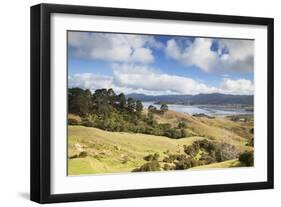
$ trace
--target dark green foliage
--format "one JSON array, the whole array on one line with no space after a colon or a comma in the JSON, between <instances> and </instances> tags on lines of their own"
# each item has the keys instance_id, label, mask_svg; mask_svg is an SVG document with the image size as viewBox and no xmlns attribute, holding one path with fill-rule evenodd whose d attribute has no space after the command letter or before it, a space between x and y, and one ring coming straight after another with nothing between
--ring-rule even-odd
<instances>
[{"instance_id":1,"label":"dark green foliage","mask_svg":"<svg viewBox=\"0 0 281 207\"><path fill-rule=\"evenodd\" d=\"M164 164L163 168L165 171L174 170L174 167L168 164Z\"/></svg>"},{"instance_id":2,"label":"dark green foliage","mask_svg":"<svg viewBox=\"0 0 281 207\"><path fill-rule=\"evenodd\" d=\"M197 166L198 164L199 166L199 162L197 161L193 158L185 154L170 154L162 160L164 161L162 162L166 162L166 164L164 166L164 170L166 165L171 166L167 164L168 163L174 164L174 169L178 170L182 170Z\"/></svg>"},{"instance_id":3,"label":"dark green foliage","mask_svg":"<svg viewBox=\"0 0 281 207\"><path fill-rule=\"evenodd\" d=\"M239 161L241 162L247 166L253 166L254 164L254 155L253 151L247 151L245 152L240 154L239 157Z\"/></svg>"},{"instance_id":4,"label":"dark green foliage","mask_svg":"<svg viewBox=\"0 0 281 207\"><path fill-rule=\"evenodd\" d=\"M163 113L167 111L168 111L168 105L164 103L162 105L161 103L160 111Z\"/></svg>"},{"instance_id":5,"label":"dark green foliage","mask_svg":"<svg viewBox=\"0 0 281 207\"><path fill-rule=\"evenodd\" d=\"M177 170L181 170L188 169L194 167L198 165L198 162L192 158L183 154L182 154L177 157L177 162L174 162L175 166L176 171Z\"/></svg>"},{"instance_id":6,"label":"dark green foliage","mask_svg":"<svg viewBox=\"0 0 281 207\"><path fill-rule=\"evenodd\" d=\"M158 161L158 160L160 156L158 153L154 153L156 154L150 154L144 157L144 160L149 161Z\"/></svg>"},{"instance_id":7,"label":"dark green foliage","mask_svg":"<svg viewBox=\"0 0 281 207\"><path fill-rule=\"evenodd\" d=\"M68 124L71 125L78 125L81 123L77 120L72 118L68 118Z\"/></svg>"},{"instance_id":8,"label":"dark green foliage","mask_svg":"<svg viewBox=\"0 0 281 207\"><path fill-rule=\"evenodd\" d=\"M72 89L68 89L68 112L82 116L83 116L90 112L91 102L91 92L88 90L84 90L80 88L70 88Z\"/></svg>"},{"instance_id":9,"label":"dark green foliage","mask_svg":"<svg viewBox=\"0 0 281 207\"><path fill-rule=\"evenodd\" d=\"M142 105L141 101L137 100L136 103L136 111L138 116L140 116L143 109L143 105Z\"/></svg>"},{"instance_id":10,"label":"dark green foliage","mask_svg":"<svg viewBox=\"0 0 281 207\"><path fill-rule=\"evenodd\" d=\"M165 136L172 138L181 138L186 136L185 130L173 128L168 124L158 124L154 117L154 113L160 114L161 113L155 106L149 106L148 111L149 111L148 115L142 114L143 106L141 101L130 98L126 99L124 93L116 94L113 89L97 89L92 95L89 90L85 90L78 88L68 89L68 101L69 113L77 114L82 118L81 125L88 127L95 127L109 131L142 133L154 135ZM77 124L74 120L70 120L69 124ZM166 108L161 107L165 112Z\"/></svg>"},{"instance_id":11,"label":"dark green foliage","mask_svg":"<svg viewBox=\"0 0 281 207\"><path fill-rule=\"evenodd\" d=\"M160 165L158 161L151 161L149 162L148 162L144 164L140 167L132 171L136 172L140 172L151 171L160 171L161 169Z\"/></svg>"},{"instance_id":12,"label":"dark green foliage","mask_svg":"<svg viewBox=\"0 0 281 207\"><path fill-rule=\"evenodd\" d=\"M88 155L86 151L81 151L83 152L80 152L78 156L79 158L83 158L87 156Z\"/></svg>"},{"instance_id":13,"label":"dark green foliage","mask_svg":"<svg viewBox=\"0 0 281 207\"><path fill-rule=\"evenodd\" d=\"M194 158L195 158L201 150L202 154L198 161L202 164L208 164L216 162L222 162L228 160L234 159L238 157L239 153L235 146L227 143L219 143L205 139L203 140L195 141L192 145L188 146L184 146L184 152L188 155Z\"/></svg>"},{"instance_id":14,"label":"dark green foliage","mask_svg":"<svg viewBox=\"0 0 281 207\"><path fill-rule=\"evenodd\" d=\"M192 167L190 159L185 159L187 160L182 160L178 162L176 162L176 164L175 169L178 170L183 170L188 169Z\"/></svg>"},{"instance_id":15,"label":"dark green foliage","mask_svg":"<svg viewBox=\"0 0 281 207\"><path fill-rule=\"evenodd\" d=\"M250 146L254 147L254 138L253 137L247 142L246 146Z\"/></svg>"},{"instance_id":16,"label":"dark green foliage","mask_svg":"<svg viewBox=\"0 0 281 207\"><path fill-rule=\"evenodd\" d=\"M254 128L251 128L250 131L251 134L255 133L254 132Z\"/></svg>"},{"instance_id":17,"label":"dark green foliage","mask_svg":"<svg viewBox=\"0 0 281 207\"><path fill-rule=\"evenodd\" d=\"M168 156L163 159L163 162L172 163L175 161L177 157L175 157L177 156L173 154L169 154Z\"/></svg>"},{"instance_id":18,"label":"dark green foliage","mask_svg":"<svg viewBox=\"0 0 281 207\"><path fill-rule=\"evenodd\" d=\"M151 105L149 106L148 107L148 112L152 114L156 112L157 110L157 108L155 106Z\"/></svg>"},{"instance_id":19,"label":"dark green foliage","mask_svg":"<svg viewBox=\"0 0 281 207\"><path fill-rule=\"evenodd\" d=\"M91 121L87 119L83 119L81 123L83 126L90 127L95 127L96 125Z\"/></svg>"},{"instance_id":20,"label":"dark green foliage","mask_svg":"<svg viewBox=\"0 0 281 207\"><path fill-rule=\"evenodd\" d=\"M85 151L81 151L81 152L78 153L80 154L75 154L69 157L69 159L82 158L89 156L87 155L89 154Z\"/></svg>"},{"instance_id":21,"label":"dark green foliage","mask_svg":"<svg viewBox=\"0 0 281 207\"><path fill-rule=\"evenodd\" d=\"M167 128L164 132L164 136L171 137L169 138L174 138L176 139L186 137L187 134L186 133L184 129L180 129L180 130L173 128Z\"/></svg>"},{"instance_id":22,"label":"dark green foliage","mask_svg":"<svg viewBox=\"0 0 281 207\"><path fill-rule=\"evenodd\" d=\"M124 94L122 93L120 93L117 98L117 104L118 104L120 109L124 109L126 106L126 98Z\"/></svg>"},{"instance_id":23,"label":"dark green foliage","mask_svg":"<svg viewBox=\"0 0 281 207\"><path fill-rule=\"evenodd\" d=\"M129 112L135 112L136 108L136 101L132 98L129 97L127 101L127 108Z\"/></svg>"},{"instance_id":24,"label":"dark green foliage","mask_svg":"<svg viewBox=\"0 0 281 207\"><path fill-rule=\"evenodd\" d=\"M178 124L178 128L183 129L187 127L187 123L184 121L180 121Z\"/></svg>"}]
</instances>

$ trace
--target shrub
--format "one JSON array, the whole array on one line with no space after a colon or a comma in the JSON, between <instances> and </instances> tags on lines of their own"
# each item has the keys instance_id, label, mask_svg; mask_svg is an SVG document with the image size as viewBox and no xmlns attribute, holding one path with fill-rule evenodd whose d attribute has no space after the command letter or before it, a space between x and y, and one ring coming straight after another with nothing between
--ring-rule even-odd
<instances>
[{"instance_id":1,"label":"shrub","mask_svg":"<svg viewBox=\"0 0 281 207\"><path fill-rule=\"evenodd\" d=\"M247 142L246 146L250 146L254 147L254 138L253 137Z\"/></svg>"},{"instance_id":2,"label":"shrub","mask_svg":"<svg viewBox=\"0 0 281 207\"><path fill-rule=\"evenodd\" d=\"M250 131L251 134L254 134L254 128L251 128Z\"/></svg>"},{"instance_id":3,"label":"shrub","mask_svg":"<svg viewBox=\"0 0 281 207\"><path fill-rule=\"evenodd\" d=\"M188 146L184 146L184 152L188 155L192 157L196 157L200 150L204 152L202 156L199 159L200 163L203 164L208 164L216 162L220 162L237 158L239 154L239 152L234 145L233 145L226 143L219 143L205 139L203 140L199 140L194 142L192 145Z\"/></svg>"},{"instance_id":4,"label":"shrub","mask_svg":"<svg viewBox=\"0 0 281 207\"><path fill-rule=\"evenodd\" d=\"M185 156L187 155L182 155L184 156L180 156L178 160L179 161L174 163L175 165L175 169L178 170L182 170L187 169L193 167L192 165L191 158L187 157Z\"/></svg>"},{"instance_id":5,"label":"shrub","mask_svg":"<svg viewBox=\"0 0 281 207\"><path fill-rule=\"evenodd\" d=\"M173 163L175 159L176 158L172 157L172 155L168 155L170 156L164 158L163 161L164 162L169 163Z\"/></svg>"},{"instance_id":6,"label":"shrub","mask_svg":"<svg viewBox=\"0 0 281 207\"><path fill-rule=\"evenodd\" d=\"M178 130L173 128L169 128L171 129L167 129L164 133L164 137L165 136L172 138L182 138L186 136L185 131L183 132L182 130Z\"/></svg>"},{"instance_id":7,"label":"shrub","mask_svg":"<svg viewBox=\"0 0 281 207\"><path fill-rule=\"evenodd\" d=\"M158 160L160 156L158 153L154 153L156 154L150 154L144 157L144 160L149 161L158 161Z\"/></svg>"},{"instance_id":8,"label":"shrub","mask_svg":"<svg viewBox=\"0 0 281 207\"><path fill-rule=\"evenodd\" d=\"M215 152L215 157L217 161L218 162L222 162L228 160L234 159L238 157L239 156L239 152L234 145L233 145L226 143L220 143L222 144L218 144L214 147L216 147Z\"/></svg>"},{"instance_id":9,"label":"shrub","mask_svg":"<svg viewBox=\"0 0 281 207\"><path fill-rule=\"evenodd\" d=\"M172 167L174 166L172 166L168 164L164 164L163 169L166 171L175 169Z\"/></svg>"},{"instance_id":10,"label":"shrub","mask_svg":"<svg viewBox=\"0 0 281 207\"><path fill-rule=\"evenodd\" d=\"M178 128L183 129L181 128L186 128L187 126L186 122L184 121L180 121L178 124Z\"/></svg>"},{"instance_id":11,"label":"shrub","mask_svg":"<svg viewBox=\"0 0 281 207\"><path fill-rule=\"evenodd\" d=\"M92 121L88 120L83 120L81 124L84 126L89 127L95 127L95 125Z\"/></svg>"},{"instance_id":12,"label":"shrub","mask_svg":"<svg viewBox=\"0 0 281 207\"><path fill-rule=\"evenodd\" d=\"M87 156L89 154L85 151L81 151L78 156L79 158L83 158Z\"/></svg>"},{"instance_id":13,"label":"shrub","mask_svg":"<svg viewBox=\"0 0 281 207\"><path fill-rule=\"evenodd\" d=\"M253 166L254 164L254 155L253 151L247 151L245 152L240 154L239 157L239 161L241 162L247 166Z\"/></svg>"},{"instance_id":14,"label":"shrub","mask_svg":"<svg viewBox=\"0 0 281 207\"><path fill-rule=\"evenodd\" d=\"M77 119L69 118L68 119L68 125L79 125L79 121Z\"/></svg>"},{"instance_id":15,"label":"shrub","mask_svg":"<svg viewBox=\"0 0 281 207\"><path fill-rule=\"evenodd\" d=\"M134 170L132 171L138 172L153 171L159 171L161 170L160 165L158 161L152 161L148 162L141 166L141 167Z\"/></svg>"}]
</instances>

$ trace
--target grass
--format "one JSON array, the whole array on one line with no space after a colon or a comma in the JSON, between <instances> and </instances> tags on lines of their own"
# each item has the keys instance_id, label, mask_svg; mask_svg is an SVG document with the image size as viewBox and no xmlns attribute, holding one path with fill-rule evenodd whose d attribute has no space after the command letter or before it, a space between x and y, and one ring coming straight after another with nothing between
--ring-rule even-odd
<instances>
[{"instance_id":1,"label":"grass","mask_svg":"<svg viewBox=\"0 0 281 207\"><path fill-rule=\"evenodd\" d=\"M217 163L213 163L208 165L198 166L195 167L190 169L207 169L214 168L212 169L217 168L223 168L240 167L244 167L244 165L237 159L232 159L234 160L228 160L223 162Z\"/></svg>"},{"instance_id":2,"label":"grass","mask_svg":"<svg viewBox=\"0 0 281 207\"><path fill-rule=\"evenodd\" d=\"M164 152L168 150L171 153L183 153L183 145L191 145L193 141L202 139L201 137L197 137L178 139L173 139L165 137L151 135L116 132L108 132L95 128L79 126L68 126L69 139L68 140L68 156L70 157L77 152L75 146L78 143L89 155L85 158L68 159L68 173L71 175L84 174L101 173L124 172L131 171L145 163L143 159L144 156L154 153L159 153L162 158L164 157Z\"/></svg>"},{"instance_id":3,"label":"grass","mask_svg":"<svg viewBox=\"0 0 281 207\"><path fill-rule=\"evenodd\" d=\"M166 152L172 153L183 153L183 145L191 145L194 141L204 139L227 142L236 146L241 152L253 148L245 145L251 135L248 131L252 126L244 123L232 121L226 118L220 118L210 119L203 117L195 117L182 113L172 111L168 111L163 115L156 115L155 118L160 123L169 123L176 126L179 120L187 122L187 130L191 136L179 139L173 139L161 136L120 132L109 132L95 128L80 126L68 126L68 158L78 153L82 150L87 152L87 156L82 158L68 159L68 174L72 175L102 173L130 172L134 169L139 167L145 163L143 157L157 152L160 156L160 160L164 158ZM223 162L197 167L197 169L233 167L241 166L239 160L230 160ZM198 160L202 153L198 153ZM79 117L73 117L71 118L79 119Z\"/></svg>"}]
</instances>

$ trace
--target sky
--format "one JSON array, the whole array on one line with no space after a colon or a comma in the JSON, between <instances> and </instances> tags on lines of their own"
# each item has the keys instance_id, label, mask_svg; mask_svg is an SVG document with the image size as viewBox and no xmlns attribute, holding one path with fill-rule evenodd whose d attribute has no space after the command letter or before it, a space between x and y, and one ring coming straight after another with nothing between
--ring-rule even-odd
<instances>
[{"instance_id":1,"label":"sky","mask_svg":"<svg viewBox=\"0 0 281 207\"><path fill-rule=\"evenodd\" d=\"M247 95L253 94L254 90L253 78L254 66L254 40L229 39L202 37L187 37L181 36L159 35L126 34L118 33L84 32L68 31L68 88L78 87L94 91L100 88L113 88L115 92L128 94L133 93L140 93L148 95L185 94L193 95L203 93L215 93Z\"/></svg>"}]
</instances>

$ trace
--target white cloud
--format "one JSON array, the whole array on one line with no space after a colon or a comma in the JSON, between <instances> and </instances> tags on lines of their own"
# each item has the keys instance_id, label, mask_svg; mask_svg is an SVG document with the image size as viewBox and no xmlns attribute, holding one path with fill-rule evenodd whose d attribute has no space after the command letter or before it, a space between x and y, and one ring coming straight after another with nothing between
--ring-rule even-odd
<instances>
[{"instance_id":1,"label":"white cloud","mask_svg":"<svg viewBox=\"0 0 281 207\"><path fill-rule=\"evenodd\" d=\"M113 64L114 81L115 85L126 86L130 88L136 89L140 88L144 90L155 91L163 94L167 93L184 94L195 94L204 92L207 93L211 93L217 90L213 87L209 87L202 83L196 81L190 78L172 75L164 74L154 69L147 66L134 65L122 64L123 65L117 64Z\"/></svg>"},{"instance_id":2,"label":"white cloud","mask_svg":"<svg viewBox=\"0 0 281 207\"><path fill-rule=\"evenodd\" d=\"M100 33L76 32L69 32L68 41L69 45L75 48L74 54L80 57L102 60L112 62L118 62L137 63L146 64L153 63L154 59L151 48L154 48L158 49L164 47L161 43L156 41L153 36L140 35L122 34Z\"/></svg>"},{"instance_id":3,"label":"white cloud","mask_svg":"<svg viewBox=\"0 0 281 207\"><path fill-rule=\"evenodd\" d=\"M231 70L236 71L253 71L253 62L254 46L253 41L249 40L218 39L216 40L218 43L218 50L215 51L211 50L212 45L215 40L208 38L195 38L194 42L188 42L184 45L181 44L174 39L168 40L166 45L165 52L168 57L188 66L195 66L199 67L202 71L208 72L216 70L221 71L227 71ZM225 49L228 50L228 53L221 52Z\"/></svg>"},{"instance_id":4,"label":"white cloud","mask_svg":"<svg viewBox=\"0 0 281 207\"><path fill-rule=\"evenodd\" d=\"M252 82L250 80L242 79L235 80L227 78L222 79L221 83L218 87L210 86L200 81L197 81L191 78L165 74L160 71L145 65L123 64L112 64L113 76L108 76L96 75L89 73L76 74L72 76L69 76L69 87L80 87L89 89L93 91L100 88L113 88L118 93L122 92L126 94L133 93L141 93L151 95L174 94L188 94L211 93L238 94L253 94L254 87Z\"/></svg>"},{"instance_id":5,"label":"white cloud","mask_svg":"<svg viewBox=\"0 0 281 207\"><path fill-rule=\"evenodd\" d=\"M78 87L86 89L91 89L89 90L93 91L99 88L110 88L114 87L112 83L113 81L113 77L109 76L97 75L90 73L83 73L79 74L75 74L68 77L68 84L70 88L74 87Z\"/></svg>"},{"instance_id":6,"label":"white cloud","mask_svg":"<svg viewBox=\"0 0 281 207\"><path fill-rule=\"evenodd\" d=\"M242 95L242 94L246 95L249 94L253 94L254 90L254 86L252 82L252 81L244 79L233 80L228 78L224 78L220 90L222 93L233 94L238 94Z\"/></svg>"}]
</instances>

